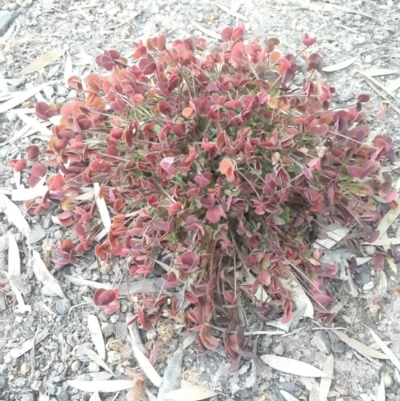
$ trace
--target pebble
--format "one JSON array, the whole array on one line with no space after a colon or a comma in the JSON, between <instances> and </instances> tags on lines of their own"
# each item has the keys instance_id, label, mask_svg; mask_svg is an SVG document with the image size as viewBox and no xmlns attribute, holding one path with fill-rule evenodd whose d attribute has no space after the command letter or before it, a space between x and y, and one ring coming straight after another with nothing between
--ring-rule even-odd
<instances>
[{"instance_id":1,"label":"pebble","mask_svg":"<svg viewBox=\"0 0 400 401\"><path fill-rule=\"evenodd\" d=\"M69 360L70 356L69 354L65 353L64 352L61 356L61 360L64 362L67 362Z\"/></svg>"},{"instance_id":2,"label":"pebble","mask_svg":"<svg viewBox=\"0 0 400 401\"><path fill-rule=\"evenodd\" d=\"M71 365L71 370L75 372L79 370L81 366L81 362L79 360L75 360Z\"/></svg>"},{"instance_id":3,"label":"pebble","mask_svg":"<svg viewBox=\"0 0 400 401\"><path fill-rule=\"evenodd\" d=\"M393 384L393 379L389 373L387 371L384 376L384 383L386 388L388 388L392 386Z\"/></svg>"},{"instance_id":4,"label":"pebble","mask_svg":"<svg viewBox=\"0 0 400 401\"><path fill-rule=\"evenodd\" d=\"M75 350L75 354L78 359L82 362L87 363L91 362L91 360L86 354L84 351L85 347L87 350L87 348L91 349L92 347L92 343L84 343L79 345L78 345Z\"/></svg>"},{"instance_id":5,"label":"pebble","mask_svg":"<svg viewBox=\"0 0 400 401\"><path fill-rule=\"evenodd\" d=\"M365 58L365 63L369 64L372 63L373 59L372 55L367 55Z\"/></svg>"},{"instance_id":6,"label":"pebble","mask_svg":"<svg viewBox=\"0 0 400 401\"><path fill-rule=\"evenodd\" d=\"M62 315L66 315L69 311L71 307L71 302L67 299L60 299L56 301L56 306L55 304L56 310L57 312Z\"/></svg>"},{"instance_id":7,"label":"pebble","mask_svg":"<svg viewBox=\"0 0 400 401\"><path fill-rule=\"evenodd\" d=\"M4 376L2 375L0 375L0 389L4 388L6 384L6 380Z\"/></svg>"},{"instance_id":8,"label":"pebble","mask_svg":"<svg viewBox=\"0 0 400 401\"><path fill-rule=\"evenodd\" d=\"M321 332L320 332L313 336L313 337L311 341L311 344L315 346L318 350L328 355L330 352L330 344L328 336Z\"/></svg>"},{"instance_id":9,"label":"pebble","mask_svg":"<svg viewBox=\"0 0 400 401\"><path fill-rule=\"evenodd\" d=\"M114 330L114 326L108 323L103 323L101 327L104 337L107 338L109 337L113 334Z\"/></svg>"},{"instance_id":10,"label":"pebble","mask_svg":"<svg viewBox=\"0 0 400 401\"><path fill-rule=\"evenodd\" d=\"M40 293L43 295L49 297L55 297L59 296L55 293L49 288L45 286L43 286L42 288L41 286Z\"/></svg>"},{"instance_id":11,"label":"pebble","mask_svg":"<svg viewBox=\"0 0 400 401\"><path fill-rule=\"evenodd\" d=\"M346 348L346 344L340 341L336 341L331 344L332 351L336 353L344 353Z\"/></svg>"},{"instance_id":12,"label":"pebble","mask_svg":"<svg viewBox=\"0 0 400 401\"><path fill-rule=\"evenodd\" d=\"M31 366L29 364L25 363L24 362L21 366L21 372L23 375L27 375L31 370Z\"/></svg>"},{"instance_id":13,"label":"pebble","mask_svg":"<svg viewBox=\"0 0 400 401\"><path fill-rule=\"evenodd\" d=\"M98 372L100 371L100 367L97 363L93 362L90 362L88 366L88 371L91 372Z\"/></svg>"},{"instance_id":14,"label":"pebble","mask_svg":"<svg viewBox=\"0 0 400 401\"><path fill-rule=\"evenodd\" d=\"M358 36L357 39L358 44L360 44L360 45L365 43L366 41L366 40L365 36Z\"/></svg>"},{"instance_id":15,"label":"pebble","mask_svg":"<svg viewBox=\"0 0 400 401\"><path fill-rule=\"evenodd\" d=\"M118 322L119 318L119 315L117 314L115 314L111 316L110 319L111 323L116 324L114 323Z\"/></svg>"},{"instance_id":16,"label":"pebble","mask_svg":"<svg viewBox=\"0 0 400 401\"><path fill-rule=\"evenodd\" d=\"M125 323L121 322L117 322L115 326L115 338L118 339L126 339L128 335L128 329Z\"/></svg>"},{"instance_id":17,"label":"pebble","mask_svg":"<svg viewBox=\"0 0 400 401\"><path fill-rule=\"evenodd\" d=\"M157 337L157 333L155 329L153 329L149 330L146 334L146 336L147 340L151 341L156 339Z\"/></svg>"},{"instance_id":18,"label":"pebble","mask_svg":"<svg viewBox=\"0 0 400 401\"><path fill-rule=\"evenodd\" d=\"M24 393L26 394L22 394L19 399L21 401L34 401L35 399L34 394L32 393Z\"/></svg>"},{"instance_id":19,"label":"pebble","mask_svg":"<svg viewBox=\"0 0 400 401\"><path fill-rule=\"evenodd\" d=\"M370 272L370 268L368 263L366 263L357 268L354 277L354 283L359 286L362 287L369 283L371 277Z\"/></svg>"}]
</instances>

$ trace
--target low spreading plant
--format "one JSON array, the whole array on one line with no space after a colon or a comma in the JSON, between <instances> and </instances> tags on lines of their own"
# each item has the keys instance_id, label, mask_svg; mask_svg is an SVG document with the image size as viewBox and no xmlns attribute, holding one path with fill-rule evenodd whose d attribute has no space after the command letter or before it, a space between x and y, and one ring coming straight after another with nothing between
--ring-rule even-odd
<instances>
[{"instance_id":1,"label":"low spreading plant","mask_svg":"<svg viewBox=\"0 0 400 401\"><path fill-rule=\"evenodd\" d=\"M60 225L74 229L75 239L61 240L54 268L74 264L81 254L95 245L96 256L105 262L117 257L125 260L130 274L140 279L156 274L161 265L166 270L163 275L165 293L138 296L136 314L131 321L137 320L148 330L163 311L184 322L188 330L197 332L200 349L216 349L220 343L211 330L212 324L224 329L224 347L236 366L242 357L250 357L239 314L239 305L246 298L259 319L264 320L280 315L285 323L293 317L293 299L282 279L298 276L316 304L317 316L327 322L332 321L334 301L326 283L337 275L337 267L320 261L323 251L312 247L310 229L324 237L327 226L333 223L350 228L346 243L352 250L357 249L360 243L377 237L374 227L382 217L382 205L394 206L395 195L389 174L380 174L381 163L394 159L390 137L378 135L369 140L370 131L362 105L370 99L362 94L353 106L345 110L330 108L335 89L321 78L322 61L319 55L308 50L316 39L303 36L304 49L297 55L283 54L276 49L278 39L244 41L244 26L223 29L220 44L208 48L205 39L175 40L169 45L163 35L136 43L132 65L115 50L108 50L96 58L97 64L108 72L104 74L89 74L84 81L72 76L68 84L80 93L73 102L62 106L60 124L53 126L48 149L42 152L35 144L27 148L31 187L47 174L48 193L25 203L30 213L43 213L56 204L64 211L58 215ZM118 289L96 291L95 303L111 314L119 308ZM108 235L99 241L104 225L95 198L84 192L100 184L99 198L107 205L112 221ZM55 107L41 102L36 105L36 115L45 120L55 114ZM294 84L300 62L308 67L301 87ZM26 161L13 160L16 170L26 168Z\"/></svg>"}]
</instances>

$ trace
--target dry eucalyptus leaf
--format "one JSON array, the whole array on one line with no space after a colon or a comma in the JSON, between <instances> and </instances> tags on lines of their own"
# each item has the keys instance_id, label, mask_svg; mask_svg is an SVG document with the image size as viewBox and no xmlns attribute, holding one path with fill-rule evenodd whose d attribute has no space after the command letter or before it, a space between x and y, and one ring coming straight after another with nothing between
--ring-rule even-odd
<instances>
[{"instance_id":1,"label":"dry eucalyptus leaf","mask_svg":"<svg viewBox=\"0 0 400 401\"><path fill-rule=\"evenodd\" d=\"M372 68L365 71L368 75L373 77L378 76L390 75L399 73L399 70L389 69L373 67Z\"/></svg>"},{"instance_id":2,"label":"dry eucalyptus leaf","mask_svg":"<svg viewBox=\"0 0 400 401\"><path fill-rule=\"evenodd\" d=\"M330 249L346 237L346 236L349 232L349 229L347 227L343 227L338 224L334 223L326 227L327 233L327 238L323 238L319 239L314 243L314 247L318 248L318 244L319 245L326 249Z\"/></svg>"},{"instance_id":3,"label":"dry eucalyptus leaf","mask_svg":"<svg viewBox=\"0 0 400 401\"><path fill-rule=\"evenodd\" d=\"M113 372L110 368L101 358L101 357L92 350L88 348L83 348L84 353L98 365L110 373L114 376L115 376Z\"/></svg>"},{"instance_id":4,"label":"dry eucalyptus leaf","mask_svg":"<svg viewBox=\"0 0 400 401\"><path fill-rule=\"evenodd\" d=\"M356 56L338 63L330 66L325 67L321 70L324 72L333 72L341 70L346 68L353 64L359 57L361 55L359 54Z\"/></svg>"},{"instance_id":5,"label":"dry eucalyptus leaf","mask_svg":"<svg viewBox=\"0 0 400 401\"><path fill-rule=\"evenodd\" d=\"M96 204L99 210L100 216L102 220L104 227L107 231L109 230L112 224L110 216L104 198L100 198L99 195L100 191L100 187L98 183L94 183L94 190L96 202Z\"/></svg>"},{"instance_id":6,"label":"dry eucalyptus leaf","mask_svg":"<svg viewBox=\"0 0 400 401\"><path fill-rule=\"evenodd\" d=\"M0 194L0 212L5 213L9 221L16 226L21 233L27 238L29 238L30 232L31 230L27 222L19 209L14 203L10 201L8 197L3 194Z\"/></svg>"},{"instance_id":7,"label":"dry eucalyptus leaf","mask_svg":"<svg viewBox=\"0 0 400 401\"><path fill-rule=\"evenodd\" d=\"M338 330L332 330L339 338L341 340L359 353L368 358L371 357L371 358L382 359L389 359L386 355L367 346L354 339L351 338L342 332Z\"/></svg>"},{"instance_id":8,"label":"dry eucalyptus leaf","mask_svg":"<svg viewBox=\"0 0 400 401\"><path fill-rule=\"evenodd\" d=\"M229 8L221 4L217 3L215 4L222 10L236 18L237 18L244 21L245 22L247 22L247 18L241 14L229 9Z\"/></svg>"},{"instance_id":9,"label":"dry eucalyptus leaf","mask_svg":"<svg viewBox=\"0 0 400 401\"><path fill-rule=\"evenodd\" d=\"M397 91L400 87L400 78L397 78L397 79L390 81L387 83L386 87L389 92L393 92Z\"/></svg>"},{"instance_id":10,"label":"dry eucalyptus leaf","mask_svg":"<svg viewBox=\"0 0 400 401\"><path fill-rule=\"evenodd\" d=\"M51 64L57 60L64 54L64 50L62 49L56 49L51 51L40 57L33 62L22 70L19 75L24 75L32 73L37 71Z\"/></svg>"},{"instance_id":11,"label":"dry eucalyptus leaf","mask_svg":"<svg viewBox=\"0 0 400 401\"><path fill-rule=\"evenodd\" d=\"M46 287L59 296L63 298L66 298L59 284L56 279L48 270L42 259L37 251L33 250L32 253L32 264L33 270L37 279Z\"/></svg>"},{"instance_id":12,"label":"dry eucalyptus leaf","mask_svg":"<svg viewBox=\"0 0 400 401\"><path fill-rule=\"evenodd\" d=\"M398 358L396 356L380 338L371 328L370 330L371 334L375 341L379 346L383 352L384 352L388 359L392 360L391 361L400 372L400 362Z\"/></svg>"},{"instance_id":13,"label":"dry eucalyptus leaf","mask_svg":"<svg viewBox=\"0 0 400 401\"><path fill-rule=\"evenodd\" d=\"M67 381L68 385L77 389L81 391L93 393L98 393L103 392L110 393L117 392L130 389L135 386L135 382L128 380L111 380L91 381L75 380Z\"/></svg>"},{"instance_id":14,"label":"dry eucalyptus leaf","mask_svg":"<svg viewBox=\"0 0 400 401\"><path fill-rule=\"evenodd\" d=\"M183 360L183 349L180 345L170 359L164 373L161 386L160 386L157 398L158 401L166 401L164 396L172 391L179 389L181 386L182 364Z\"/></svg>"},{"instance_id":15,"label":"dry eucalyptus leaf","mask_svg":"<svg viewBox=\"0 0 400 401\"><path fill-rule=\"evenodd\" d=\"M178 390L175 390L164 395L165 400L180 401L198 401L213 397L217 395L215 392L201 385L191 386L182 388Z\"/></svg>"},{"instance_id":16,"label":"dry eucalyptus leaf","mask_svg":"<svg viewBox=\"0 0 400 401\"><path fill-rule=\"evenodd\" d=\"M308 364L301 361L295 360L291 358L282 357L270 354L267 354L260 356L262 361L274 369L283 372L300 376L311 377L331 377L319 369L313 366Z\"/></svg>"},{"instance_id":17,"label":"dry eucalyptus leaf","mask_svg":"<svg viewBox=\"0 0 400 401\"><path fill-rule=\"evenodd\" d=\"M4 358L5 363L9 363L12 359L16 359L32 349L34 345L38 344L46 338L49 334L48 328L44 330L37 334L37 336L27 340L18 346L12 349L8 352Z\"/></svg>"},{"instance_id":18,"label":"dry eucalyptus leaf","mask_svg":"<svg viewBox=\"0 0 400 401\"><path fill-rule=\"evenodd\" d=\"M94 392L96 393L93 393L89 400L90 401L102 401L100 397L98 392Z\"/></svg>"},{"instance_id":19,"label":"dry eucalyptus leaf","mask_svg":"<svg viewBox=\"0 0 400 401\"><path fill-rule=\"evenodd\" d=\"M384 379L384 375L382 374L376 398L376 401L386 401L385 384Z\"/></svg>"},{"instance_id":20,"label":"dry eucalyptus leaf","mask_svg":"<svg viewBox=\"0 0 400 401\"><path fill-rule=\"evenodd\" d=\"M331 378L321 378L319 396L319 401L327 401L330 388L332 380ZM331 377L333 377L334 369L334 358L332 354L329 354L324 364L323 369L324 372Z\"/></svg>"},{"instance_id":21,"label":"dry eucalyptus leaf","mask_svg":"<svg viewBox=\"0 0 400 401\"><path fill-rule=\"evenodd\" d=\"M39 121L27 116L27 115L21 112L16 112L17 116L26 124L30 127L36 130L36 132L39 132L45 136L49 138L51 137L52 133L52 131L39 122Z\"/></svg>"},{"instance_id":22,"label":"dry eucalyptus leaf","mask_svg":"<svg viewBox=\"0 0 400 401\"><path fill-rule=\"evenodd\" d=\"M284 390L280 390L280 392L283 398L287 401L299 401L298 399L289 393Z\"/></svg>"},{"instance_id":23,"label":"dry eucalyptus leaf","mask_svg":"<svg viewBox=\"0 0 400 401\"><path fill-rule=\"evenodd\" d=\"M37 197L41 197L45 196L46 192L48 191L48 187L44 185L40 185L40 183L38 183L35 187L31 188L20 188L12 191L11 196L12 201L24 201L33 199Z\"/></svg>"},{"instance_id":24,"label":"dry eucalyptus leaf","mask_svg":"<svg viewBox=\"0 0 400 401\"><path fill-rule=\"evenodd\" d=\"M221 40L221 36L213 31L206 28L202 26L196 22L194 21L192 21L193 26L197 29L205 34L218 40Z\"/></svg>"},{"instance_id":25,"label":"dry eucalyptus leaf","mask_svg":"<svg viewBox=\"0 0 400 401\"><path fill-rule=\"evenodd\" d=\"M103 336L101 328L97 317L93 315L89 315L88 318L88 328L91 334L92 340L98 353L99 357L103 360L105 360L106 353L105 350L105 345Z\"/></svg>"}]
</instances>

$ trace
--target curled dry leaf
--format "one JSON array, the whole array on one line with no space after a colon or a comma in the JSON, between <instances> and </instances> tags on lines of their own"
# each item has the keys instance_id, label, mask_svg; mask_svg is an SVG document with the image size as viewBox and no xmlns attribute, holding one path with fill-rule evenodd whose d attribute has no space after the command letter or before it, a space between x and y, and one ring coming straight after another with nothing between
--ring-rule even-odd
<instances>
[{"instance_id":1,"label":"curled dry leaf","mask_svg":"<svg viewBox=\"0 0 400 401\"><path fill-rule=\"evenodd\" d=\"M272 368L283 372L300 376L311 377L331 377L319 369L315 367L304 362L289 358L276 356L271 354L267 354L260 356L261 360Z\"/></svg>"}]
</instances>

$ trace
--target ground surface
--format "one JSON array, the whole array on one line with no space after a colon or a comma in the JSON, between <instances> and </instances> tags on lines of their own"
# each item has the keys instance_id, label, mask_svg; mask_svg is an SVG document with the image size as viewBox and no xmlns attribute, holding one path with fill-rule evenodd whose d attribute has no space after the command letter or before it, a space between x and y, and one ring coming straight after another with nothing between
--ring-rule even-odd
<instances>
[{"instance_id":1,"label":"ground surface","mask_svg":"<svg viewBox=\"0 0 400 401\"><path fill-rule=\"evenodd\" d=\"M29 401L39 399L39 388L45 386L51 400L88 400L90 395L69 387L66 381L72 379L97 380L111 377L81 350L86 345L93 347L87 321L90 314L98 315L108 351L106 361L118 377L127 379L122 366L135 366L124 323L129 306L125 300L121 311L111 317L99 312L91 303L93 289L88 286L76 286L65 279L60 272L55 275L68 299L53 296L36 279L25 257L26 243L2 213L0 219L0 279L4 279L7 268L8 232L15 233L19 247L22 269L19 287L32 312L28 314L16 314L13 295L0 292L0 401L16 400ZM68 49L73 62L73 71L82 74L96 68L92 59L103 49L116 48L126 55L130 54L132 40L163 32L170 38L200 35L213 40L196 29L192 22L218 33L227 25L236 26L236 19L218 7L213 1L197 0L118 1L114 0L77 1L69 0L28 0L11 33L0 45L0 71L6 79L9 91L21 91L52 79L54 84L41 93L47 101L60 103L74 97L74 92L64 88L64 59L38 72L22 76L18 73L38 57L56 48ZM338 106L350 105L360 93L371 93L372 99L368 106L374 133L386 132L400 145L399 115L391 109L383 119L378 118L384 99L369 87L358 70L367 70L374 67L397 70L399 61L400 33L398 29L400 16L400 2L387 0L373 1L351 0L314 1L266 0L220 0L222 4L246 17L249 33L281 38L282 47L296 54L301 36L305 31L318 37L316 49L323 57L327 66L361 55L354 63L336 72L325 75L336 88ZM373 364L347 346L329 331L313 330L319 326L309 320L302 320L294 332L287 336L259 335L257 354L272 353L301 360L321 368L328 354L334 354L335 367L329 400L374 400L382 373L386 375L386 400L400 400L400 376L395 374L393 363L385 361ZM198 381L223 394L220 399L235 400L282 401L281 389L300 399L309 399L310 383L261 364L256 371L252 362L244 363L238 371L229 374L229 363L221 352L199 355L189 347L185 352L183 367L185 380ZM371 315L368 302L359 297L348 302L334 323L350 328L350 334L368 346L374 343L364 324L374 329L384 341L392 341L390 348L400 358L400 299L393 290L399 283L399 276L388 269L386 273L388 287L377 314ZM41 253L65 234L47 218L25 216L33 231L32 247ZM160 340L160 349L155 367L162 376L167 362L181 340L174 328L171 337L167 334L169 327L161 327L143 336L144 341ZM3 189L14 188L14 178L6 162L16 157L28 144L40 140L33 135L12 144L0 146L0 185ZM95 281L113 282L113 273L107 265L99 269L89 257L77 266L64 269L63 273ZM24 126L14 112L0 116L0 144ZM369 264L364 264L357 273L356 282L359 292L368 295L373 283L377 286L378 276L371 273ZM8 362L4 358L9 351L35 335L44 338L35 348ZM124 399L126 392L100 395L102 400ZM383 85L400 77L400 73L375 78ZM14 1L2 0L3 10L18 8ZM400 107L400 90L387 100ZM272 330L255 323L252 330ZM22 184L27 178L22 174Z\"/></svg>"}]
</instances>

